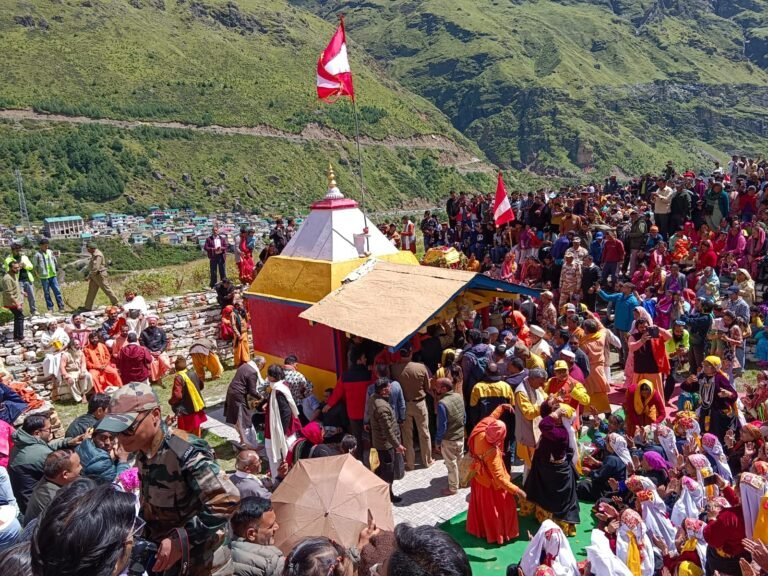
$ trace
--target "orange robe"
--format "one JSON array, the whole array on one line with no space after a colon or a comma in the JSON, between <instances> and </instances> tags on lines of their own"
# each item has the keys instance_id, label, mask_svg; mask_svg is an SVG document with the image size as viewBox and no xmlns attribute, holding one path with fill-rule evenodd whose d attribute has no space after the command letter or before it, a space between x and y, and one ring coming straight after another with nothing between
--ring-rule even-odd
<instances>
[{"instance_id":1,"label":"orange robe","mask_svg":"<svg viewBox=\"0 0 768 576\"><path fill-rule=\"evenodd\" d=\"M591 404L598 412L605 413L611 411L608 395L610 388L607 378L605 368L605 354L606 338L605 329L601 327L596 334L585 334L581 341L581 348L587 356L589 361L590 373L585 382L585 386L590 398Z\"/></svg>"},{"instance_id":2,"label":"orange robe","mask_svg":"<svg viewBox=\"0 0 768 576\"><path fill-rule=\"evenodd\" d=\"M163 351L158 353L152 352L152 361L150 365L150 378L151 382L157 382L161 380L164 375L168 373L171 367L171 363L167 353Z\"/></svg>"},{"instance_id":3,"label":"orange robe","mask_svg":"<svg viewBox=\"0 0 768 576\"><path fill-rule=\"evenodd\" d=\"M472 467L477 466L477 473L472 479L469 506L466 524L466 529L468 533L480 538L485 538L490 544L503 544L519 536L519 528L516 502L514 496L519 490L512 482L503 462L501 450L488 443L485 436L485 431L489 423L500 418L503 412L503 406L498 406L491 415L481 420L474 428L469 440L470 451L476 457Z\"/></svg>"},{"instance_id":4,"label":"orange robe","mask_svg":"<svg viewBox=\"0 0 768 576\"><path fill-rule=\"evenodd\" d=\"M94 393L103 393L107 387L122 387L122 381L117 370L111 363L111 353L105 344L100 342L93 346L90 343L83 348L87 368L92 377Z\"/></svg>"}]
</instances>

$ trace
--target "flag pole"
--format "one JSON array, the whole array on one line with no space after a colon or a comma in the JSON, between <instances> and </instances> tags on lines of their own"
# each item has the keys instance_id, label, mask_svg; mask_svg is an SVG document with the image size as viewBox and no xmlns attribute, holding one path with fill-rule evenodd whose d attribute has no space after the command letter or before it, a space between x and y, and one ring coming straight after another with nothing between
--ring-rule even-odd
<instances>
[{"instance_id":1,"label":"flag pole","mask_svg":"<svg viewBox=\"0 0 768 576\"><path fill-rule=\"evenodd\" d=\"M358 159L361 194L361 211L363 215L364 222L363 233L365 235L366 249L366 253L370 253L369 238L369 232L367 218L365 211L365 191L363 165L363 161L361 152L360 137L358 112L355 98L352 98L355 120L356 144Z\"/></svg>"},{"instance_id":2,"label":"flag pole","mask_svg":"<svg viewBox=\"0 0 768 576\"><path fill-rule=\"evenodd\" d=\"M356 101L356 95L352 95L351 99L353 106L353 110L355 121L355 137L358 160L359 174L361 194L361 211L364 219L363 234L365 235L366 249L366 253L370 252L368 233L369 233L367 218L365 211L365 190L364 177L363 160L361 150L360 138L359 117ZM344 27L344 14L340 14L340 24Z\"/></svg>"},{"instance_id":3,"label":"flag pole","mask_svg":"<svg viewBox=\"0 0 768 576\"><path fill-rule=\"evenodd\" d=\"M359 169L359 173L361 192L361 209L364 213L365 207L365 194L364 177L363 164L360 141L359 118L358 112L356 104L356 99L352 99L355 121L355 135Z\"/></svg>"}]
</instances>

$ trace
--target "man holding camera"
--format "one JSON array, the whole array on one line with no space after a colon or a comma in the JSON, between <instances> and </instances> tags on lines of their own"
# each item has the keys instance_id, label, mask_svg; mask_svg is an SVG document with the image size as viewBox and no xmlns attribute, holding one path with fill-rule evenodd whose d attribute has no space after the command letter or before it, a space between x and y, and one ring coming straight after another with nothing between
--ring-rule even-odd
<instances>
[{"instance_id":1,"label":"man holding camera","mask_svg":"<svg viewBox=\"0 0 768 576\"><path fill-rule=\"evenodd\" d=\"M112 395L108 414L99 425L100 430L116 433L123 450L136 453L141 485L141 516L146 522L144 537L156 545L148 547L150 558L143 558L147 570L178 576L222 576L234 574L230 553L226 545L228 522L239 502L238 490L221 470L211 449L205 441L179 430L169 430L163 420L158 400L149 384L133 382L125 385ZM154 551L154 561L149 561Z\"/></svg>"}]
</instances>

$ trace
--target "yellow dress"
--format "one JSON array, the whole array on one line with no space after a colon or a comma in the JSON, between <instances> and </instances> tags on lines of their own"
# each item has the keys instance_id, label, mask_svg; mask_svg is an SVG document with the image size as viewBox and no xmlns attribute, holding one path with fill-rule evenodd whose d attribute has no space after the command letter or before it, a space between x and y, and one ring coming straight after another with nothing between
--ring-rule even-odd
<instances>
[{"instance_id":1,"label":"yellow dress","mask_svg":"<svg viewBox=\"0 0 768 576\"><path fill-rule=\"evenodd\" d=\"M761 496L760 507L756 520L753 532L753 539L758 540L768 545L768 495Z\"/></svg>"}]
</instances>

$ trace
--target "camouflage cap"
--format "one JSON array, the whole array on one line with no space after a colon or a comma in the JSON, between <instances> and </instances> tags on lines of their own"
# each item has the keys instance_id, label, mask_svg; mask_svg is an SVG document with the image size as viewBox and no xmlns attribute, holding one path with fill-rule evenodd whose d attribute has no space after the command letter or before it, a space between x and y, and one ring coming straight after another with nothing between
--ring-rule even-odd
<instances>
[{"instance_id":1,"label":"camouflage cap","mask_svg":"<svg viewBox=\"0 0 768 576\"><path fill-rule=\"evenodd\" d=\"M149 384L144 382L131 382L123 386L112 394L107 416L99 424L98 429L115 433L122 433L131 426L139 414L159 407L159 400Z\"/></svg>"}]
</instances>

